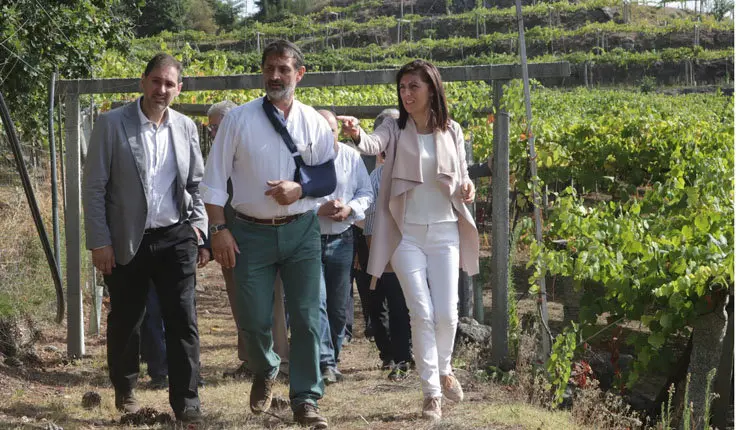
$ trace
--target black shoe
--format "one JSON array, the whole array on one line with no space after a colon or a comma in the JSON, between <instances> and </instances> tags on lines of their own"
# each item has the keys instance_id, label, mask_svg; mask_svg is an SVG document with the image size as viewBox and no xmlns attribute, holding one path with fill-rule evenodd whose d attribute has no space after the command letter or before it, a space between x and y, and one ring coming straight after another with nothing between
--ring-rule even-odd
<instances>
[{"instance_id":1,"label":"black shoe","mask_svg":"<svg viewBox=\"0 0 740 430\"><path fill-rule=\"evenodd\" d=\"M321 375L325 385L330 385L335 383L338 382L336 375L333 368L330 366L326 366L322 371L322 375Z\"/></svg>"},{"instance_id":2,"label":"black shoe","mask_svg":"<svg viewBox=\"0 0 740 430\"><path fill-rule=\"evenodd\" d=\"M399 382L406 379L409 375L409 367L407 362L401 362L394 366L394 367L388 375L388 379L394 382Z\"/></svg>"},{"instance_id":3,"label":"black shoe","mask_svg":"<svg viewBox=\"0 0 740 430\"><path fill-rule=\"evenodd\" d=\"M329 429L328 421L322 416L319 413L318 407L308 403L303 403L294 409L294 421L302 426L309 426L313 429Z\"/></svg>"},{"instance_id":4,"label":"black shoe","mask_svg":"<svg viewBox=\"0 0 740 430\"><path fill-rule=\"evenodd\" d=\"M135 413L139 411L140 407L134 395L133 390L127 392L123 392L115 391L115 405L116 409L122 412L127 413Z\"/></svg>"},{"instance_id":5,"label":"black shoe","mask_svg":"<svg viewBox=\"0 0 740 430\"><path fill-rule=\"evenodd\" d=\"M372 338L374 338L375 334L375 330L373 326L372 325L368 325L365 329L364 332L364 336L369 339Z\"/></svg>"},{"instance_id":6,"label":"black shoe","mask_svg":"<svg viewBox=\"0 0 740 430\"><path fill-rule=\"evenodd\" d=\"M253 413L258 415L269 410L270 409L273 395L272 389L276 379L272 379L265 377L259 377L255 376L253 382L250 393L250 408Z\"/></svg>"},{"instance_id":7,"label":"black shoe","mask_svg":"<svg viewBox=\"0 0 740 430\"><path fill-rule=\"evenodd\" d=\"M169 388L168 379L167 375L158 376L152 377L148 385L148 388L154 390L160 390Z\"/></svg>"},{"instance_id":8,"label":"black shoe","mask_svg":"<svg viewBox=\"0 0 740 430\"><path fill-rule=\"evenodd\" d=\"M193 406L187 406L182 412L176 415L177 421L183 424L190 424L201 423L203 418L199 407Z\"/></svg>"},{"instance_id":9,"label":"black shoe","mask_svg":"<svg viewBox=\"0 0 740 430\"><path fill-rule=\"evenodd\" d=\"M390 370L394 368L395 366L395 364L393 360L391 359L387 359L382 361L381 370Z\"/></svg>"}]
</instances>

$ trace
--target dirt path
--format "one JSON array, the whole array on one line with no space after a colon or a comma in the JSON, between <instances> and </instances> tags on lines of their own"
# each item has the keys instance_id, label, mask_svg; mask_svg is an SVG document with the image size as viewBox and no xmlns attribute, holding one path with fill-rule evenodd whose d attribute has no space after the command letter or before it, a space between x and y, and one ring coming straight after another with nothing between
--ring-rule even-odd
<instances>
[{"instance_id":1,"label":"dirt path","mask_svg":"<svg viewBox=\"0 0 740 430\"><path fill-rule=\"evenodd\" d=\"M320 403L321 411L328 417L331 429L559 429L577 428L567 413L553 413L526 404L513 388L475 380L464 369L456 370L466 391L466 400L459 404L444 403L443 407L444 421L432 426L420 419L421 394L418 376L414 373L403 383L391 383L379 368L379 359L374 345L364 338L357 337L343 350L340 368L346 377L343 382L329 387ZM42 328L43 337L36 348L42 361L38 366L15 368L0 363L0 429L74 429L129 428L133 426L120 424L120 415L113 406L113 391L107 376L104 336L86 338L86 357L72 362L65 359L65 328L46 323ZM275 416L256 416L249 413L248 400L251 382L222 378L223 371L235 368L238 363L236 355L236 333L219 269L213 262L198 274L198 309L201 344L202 373L207 385L200 391L205 421L198 429L293 429L292 416L289 409L275 411ZM140 402L161 412L170 413L166 390L154 391L142 387L136 391ZM88 411L81 406L82 394L94 390L102 396L101 406ZM282 383L276 388L279 394L287 398L288 387ZM142 366L140 386L149 381ZM170 424L135 428L172 428ZM356 318L357 332L362 333L361 318ZM454 364L464 364L458 359Z\"/></svg>"}]
</instances>

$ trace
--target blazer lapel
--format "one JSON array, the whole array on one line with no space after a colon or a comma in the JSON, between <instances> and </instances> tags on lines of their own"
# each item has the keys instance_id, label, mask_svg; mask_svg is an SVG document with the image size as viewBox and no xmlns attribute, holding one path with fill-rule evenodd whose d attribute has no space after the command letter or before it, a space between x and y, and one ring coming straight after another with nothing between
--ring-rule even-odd
<instances>
[{"instance_id":1,"label":"blazer lapel","mask_svg":"<svg viewBox=\"0 0 740 430\"><path fill-rule=\"evenodd\" d=\"M435 130L434 134L435 146L437 161L437 180L443 185L450 196L454 191L455 185L457 158L457 153L453 139L448 131L444 131Z\"/></svg>"},{"instance_id":2,"label":"blazer lapel","mask_svg":"<svg viewBox=\"0 0 740 430\"><path fill-rule=\"evenodd\" d=\"M177 176L178 184L183 188L186 184L190 161L189 141L185 135L185 127L183 127L179 124L180 120L179 116L175 116L172 109L168 109L168 115L172 115L170 126L170 135L172 147L173 147L177 165Z\"/></svg>"},{"instance_id":3,"label":"blazer lapel","mask_svg":"<svg viewBox=\"0 0 740 430\"><path fill-rule=\"evenodd\" d=\"M399 196L404 193L423 182L422 176L420 150L415 125L410 118L405 127L400 133L395 149L395 157L393 164L391 187L391 197Z\"/></svg>"},{"instance_id":4,"label":"blazer lapel","mask_svg":"<svg viewBox=\"0 0 740 430\"><path fill-rule=\"evenodd\" d=\"M129 104L124 116L124 127L126 135L138 172L142 187L146 189L147 184L146 177L146 154L140 136L140 122L138 114L138 108L136 104L140 102L138 98L135 102Z\"/></svg>"}]
</instances>

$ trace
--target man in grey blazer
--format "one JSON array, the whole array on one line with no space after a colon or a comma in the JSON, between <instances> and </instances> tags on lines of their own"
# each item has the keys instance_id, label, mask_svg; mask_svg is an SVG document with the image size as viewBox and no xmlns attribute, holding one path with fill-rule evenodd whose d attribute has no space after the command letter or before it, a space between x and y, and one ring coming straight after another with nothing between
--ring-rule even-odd
<instances>
[{"instance_id":1,"label":"man in grey blazer","mask_svg":"<svg viewBox=\"0 0 740 430\"><path fill-rule=\"evenodd\" d=\"M157 54L148 63L141 79L142 97L131 103L100 116L94 127L84 171L83 198L87 247L92 251L93 265L103 273L110 292L110 307L107 330L107 351L109 374L115 390L115 407L124 412L136 412L139 407L133 393L139 371L139 333L150 283L156 289L165 326L169 374L169 400L178 420L185 423L201 421L197 382L199 367L199 338L195 308L195 272L198 254L197 246L207 229L207 217L198 189L203 172L203 163L196 126L193 121L168 107L182 88L182 65L168 54Z\"/></svg>"}]
</instances>

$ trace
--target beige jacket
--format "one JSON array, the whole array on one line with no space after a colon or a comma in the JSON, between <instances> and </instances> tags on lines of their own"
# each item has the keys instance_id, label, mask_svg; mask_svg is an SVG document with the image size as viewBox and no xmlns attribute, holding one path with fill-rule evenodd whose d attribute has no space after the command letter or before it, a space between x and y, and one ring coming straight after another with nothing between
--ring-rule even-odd
<instances>
[{"instance_id":1,"label":"beige jacket","mask_svg":"<svg viewBox=\"0 0 740 430\"><path fill-rule=\"evenodd\" d=\"M377 199L375 221L368 265L368 273L379 278L383 273L391 258L401 241L407 192L422 183L421 160L415 122L410 118L402 131L394 118L387 118L370 136L362 130L358 147L365 154L377 154L385 150L386 159ZM460 125L451 120L449 129L443 132L435 131L434 136L438 166L435 181L447 193L458 216L458 226L460 237L460 265L470 276L479 273L479 239L474 219L463 202L461 190L462 184L470 181L467 170L464 140Z\"/></svg>"}]
</instances>

